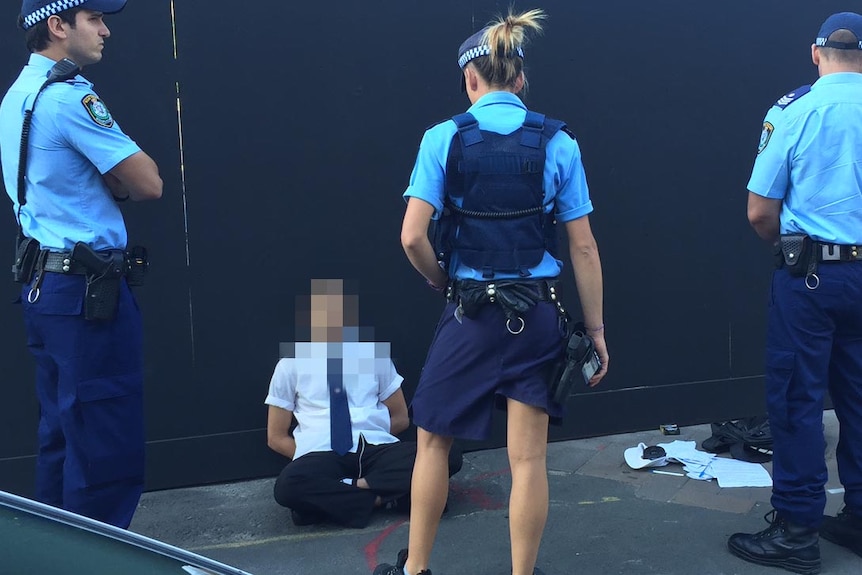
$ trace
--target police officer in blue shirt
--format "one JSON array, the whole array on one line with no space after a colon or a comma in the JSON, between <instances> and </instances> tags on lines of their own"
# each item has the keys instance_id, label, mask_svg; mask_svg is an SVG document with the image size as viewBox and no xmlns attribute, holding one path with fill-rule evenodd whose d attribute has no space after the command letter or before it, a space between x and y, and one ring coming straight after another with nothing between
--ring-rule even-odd
<instances>
[{"instance_id":1,"label":"police officer in blue shirt","mask_svg":"<svg viewBox=\"0 0 862 575\"><path fill-rule=\"evenodd\" d=\"M89 82L77 73L80 68L99 62L109 32L102 15L122 11L127 0L23 0L19 24L25 31L31 58L0 104L0 152L6 190L12 201L19 232L14 278L22 284L22 300L28 345L36 361L40 418L35 495L40 501L124 528L130 524L144 483L144 453L142 327L140 313L128 284L145 270L145 251L126 254L127 234L118 201L158 199L163 190L156 164L122 131Z\"/></svg>"},{"instance_id":2,"label":"police officer in blue shirt","mask_svg":"<svg viewBox=\"0 0 862 575\"><path fill-rule=\"evenodd\" d=\"M812 60L819 70L819 80L783 96L767 113L749 186L748 218L759 236L780 248L780 268L774 272L769 305L766 368L767 407L774 444L772 512L766 517L771 526L756 534L733 534L728 543L730 551L749 562L780 567L798 573L819 573L821 564L818 534L862 556L862 15L838 12L826 19L812 47ZM837 517L823 517L827 476L822 419L824 394L829 390L841 428L836 457L841 481L845 488L844 509Z\"/></svg>"},{"instance_id":3,"label":"police officer in blue shirt","mask_svg":"<svg viewBox=\"0 0 862 575\"><path fill-rule=\"evenodd\" d=\"M448 302L441 317L411 407L418 430L418 450L413 476L409 544L394 564L379 564L374 575L429 575L428 562L447 495L447 455L454 438L487 439L495 401L506 407L512 483L509 515L513 575L533 574L548 510L548 487L545 461L549 418L560 418L563 409L549 395L549 368L560 358L565 344L565 317L556 280L564 265L556 256L554 220L564 223L587 330L593 336L602 367L589 382L594 386L606 375L609 360L604 338L601 264L588 218L592 208L577 142L562 122L528 111L517 95L524 89L523 44L527 31L541 31L542 10L505 16L467 39L457 52L464 88L472 104L468 111L425 132L405 197L408 201L401 237L408 259L433 287L446 291ZM427 238L431 220L436 220L435 245Z\"/></svg>"}]
</instances>

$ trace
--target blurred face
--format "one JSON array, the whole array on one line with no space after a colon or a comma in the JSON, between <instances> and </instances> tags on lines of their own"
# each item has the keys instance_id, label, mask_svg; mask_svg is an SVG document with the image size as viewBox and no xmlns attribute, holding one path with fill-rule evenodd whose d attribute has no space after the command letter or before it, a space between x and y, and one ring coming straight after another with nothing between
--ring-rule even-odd
<instances>
[{"instance_id":1,"label":"blurred face","mask_svg":"<svg viewBox=\"0 0 862 575\"><path fill-rule=\"evenodd\" d=\"M344 326L344 299L342 295L322 294L313 294L311 297L311 325L312 329L326 329L324 330L336 329L340 331Z\"/></svg>"},{"instance_id":2,"label":"blurred face","mask_svg":"<svg viewBox=\"0 0 862 575\"><path fill-rule=\"evenodd\" d=\"M69 24L61 23L66 35L64 46L68 57L81 67L99 62L102 58L102 54L105 39L110 36L110 31L104 22L102 13L86 10L82 10L76 14L76 22L74 27Z\"/></svg>"}]
</instances>

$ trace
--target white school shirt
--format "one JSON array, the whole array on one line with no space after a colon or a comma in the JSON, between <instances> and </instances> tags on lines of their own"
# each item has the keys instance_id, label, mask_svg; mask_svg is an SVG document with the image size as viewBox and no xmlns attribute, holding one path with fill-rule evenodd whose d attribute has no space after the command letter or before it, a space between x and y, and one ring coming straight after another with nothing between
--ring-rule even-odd
<instances>
[{"instance_id":1,"label":"white school shirt","mask_svg":"<svg viewBox=\"0 0 862 575\"><path fill-rule=\"evenodd\" d=\"M343 359L343 386L347 393L353 436L352 452L356 451L361 434L369 444L385 444L399 441L390 432L390 417L388 409L383 403L399 389L403 381L390 358L388 345L374 342L347 342L341 343L304 342L295 344L294 357L282 358L275 367L265 404L292 411L298 423L294 431L296 446L295 460L306 453L332 450L330 438L330 403L327 376L327 360L340 354Z\"/></svg>"}]
</instances>

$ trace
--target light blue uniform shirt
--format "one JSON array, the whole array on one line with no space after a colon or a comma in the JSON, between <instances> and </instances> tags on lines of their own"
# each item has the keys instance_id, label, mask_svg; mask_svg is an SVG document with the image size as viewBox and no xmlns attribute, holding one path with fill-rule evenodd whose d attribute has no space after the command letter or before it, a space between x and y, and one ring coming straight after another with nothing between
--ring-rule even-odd
<instances>
[{"instance_id":1,"label":"light blue uniform shirt","mask_svg":"<svg viewBox=\"0 0 862 575\"><path fill-rule=\"evenodd\" d=\"M591 213L592 207L578 143L567 134L560 131L547 144L544 171L544 200L548 211L556 209L556 221L564 223ZM424 135L410 180L410 184L404 194L405 199L412 197L425 201L435 208L434 219L439 218L444 206L445 194L445 173L450 145L457 130L454 121L448 120L429 129ZM523 125L527 109L517 96L509 92L501 91L486 94L467 110L478 122L480 129L503 134L512 133ZM529 270L532 278L546 278L559 276L563 263L546 252L541 264ZM459 263L457 250L450 260L450 276L460 279L486 280L479 271ZM517 273L496 273L494 278L520 278Z\"/></svg>"},{"instance_id":2,"label":"light blue uniform shirt","mask_svg":"<svg viewBox=\"0 0 862 575\"><path fill-rule=\"evenodd\" d=\"M26 203L21 211L20 221L25 235L37 239L46 250L69 251L79 240L98 250L126 248L127 234L122 215L101 175L141 149L124 133L92 90L92 85L80 75L69 81L52 84L39 97L33 116L26 174ZM35 96L55 61L34 53L29 61L0 104L0 153L6 190L13 202L14 213L18 212L18 168L21 131L25 110L31 107Z\"/></svg>"},{"instance_id":3,"label":"light blue uniform shirt","mask_svg":"<svg viewBox=\"0 0 862 575\"><path fill-rule=\"evenodd\" d=\"M782 234L804 233L819 241L850 245L862 245L862 73L836 73L823 76L812 85L810 92L793 99L795 94L789 94L770 109L766 116L758 154L748 188L751 192L765 197L783 200L780 217Z\"/></svg>"}]
</instances>

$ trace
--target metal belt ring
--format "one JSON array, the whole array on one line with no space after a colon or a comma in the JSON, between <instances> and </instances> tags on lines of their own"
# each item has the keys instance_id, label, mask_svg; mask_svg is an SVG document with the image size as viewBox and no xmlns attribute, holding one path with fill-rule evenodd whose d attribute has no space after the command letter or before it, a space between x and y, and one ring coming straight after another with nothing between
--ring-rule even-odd
<instances>
[{"instance_id":1,"label":"metal belt ring","mask_svg":"<svg viewBox=\"0 0 862 575\"><path fill-rule=\"evenodd\" d=\"M517 319L521 321L521 327L517 330L513 330L511 327L511 319L507 319L506 324L507 329L511 334L516 335L522 333L525 327L525 322L523 318L517 316L516 320Z\"/></svg>"},{"instance_id":2,"label":"metal belt ring","mask_svg":"<svg viewBox=\"0 0 862 575\"><path fill-rule=\"evenodd\" d=\"M39 287L33 287L29 292L27 298L28 303L35 304L39 300L41 293Z\"/></svg>"},{"instance_id":3,"label":"metal belt ring","mask_svg":"<svg viewBox=\"0 0 862 575\"><path fill-rule=\"evenodd\" d=\"M806 287L810 290L815 290L819 287L820 283L820 278L814 273L806 275L805 279L805 283ZM809 284L809 278L814 278L814 285Z\"/></svg>"}]
</instances>

